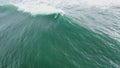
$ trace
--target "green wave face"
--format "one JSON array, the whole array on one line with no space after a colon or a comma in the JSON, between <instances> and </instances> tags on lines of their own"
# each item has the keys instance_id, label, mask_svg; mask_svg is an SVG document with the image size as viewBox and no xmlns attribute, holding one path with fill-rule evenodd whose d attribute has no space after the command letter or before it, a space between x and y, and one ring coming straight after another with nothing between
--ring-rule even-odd
<instances>
[{"instance_id":1,"label":"green wave face","mask_svg":"<svg viewBox=\"0 0 120 68\"><path fill-rule=\"evenodd\" d=\"M33 16L28 13L23 13L22 11L18 11L16 10L18 9L13 6L0 6L0 68L119 68L120 60L120 43L116 40L110 37L106 34L104 33L100 33L100 34L89 29L79 25L70 17L65 15L63 16L59 14L39 15Z\"/></svg>"}]
</instances>

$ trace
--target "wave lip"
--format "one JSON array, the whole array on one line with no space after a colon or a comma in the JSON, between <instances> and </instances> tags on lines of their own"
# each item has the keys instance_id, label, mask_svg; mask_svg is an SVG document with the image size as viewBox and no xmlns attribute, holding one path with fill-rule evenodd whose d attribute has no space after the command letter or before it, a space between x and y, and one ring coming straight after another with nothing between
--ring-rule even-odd
<instances>
[{"instance_id":1,"label":"wave lip","mask_svg":"<svg viewBox=\"0 0 120 68\"><path fill-rule=\"evenodd\" d=\"M60 9L55 8L51 6L44 4L31 4L19 3L20 4L15 4L13 5L17 6L19 11L22 11L27 12L33 14L31 15L44 14L44 15L47 14L45 15L57 13L64 14L64 11Z\"/></svg>"}]
</instances>

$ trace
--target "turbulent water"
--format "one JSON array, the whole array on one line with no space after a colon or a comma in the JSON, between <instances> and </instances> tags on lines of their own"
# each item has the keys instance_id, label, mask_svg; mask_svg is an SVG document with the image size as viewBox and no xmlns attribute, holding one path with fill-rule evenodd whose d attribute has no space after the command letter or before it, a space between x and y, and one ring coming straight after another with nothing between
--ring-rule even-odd
<instances>
[{"instance_id":1,"label":"turbulent water","mask_svg":"<svg viewBox=\"0 0 120 68\"><path fill-rule=\"evenodd\" d=\"M36 0L34 4L33 1L19 1L13 1L11 0L7 1L3 0L5 1L0 1L1 6L0 7L0 68L120 68L120 6L117 4L119 1L114 2L113 0L108 1L102 0L101 1L97 0L86 1L72 0L69 2L68 0L64 1L64 0L59 1L55 0L56 1L50 0L49 1L45 0L44 1Z\"/></svg>"}]
</instances>

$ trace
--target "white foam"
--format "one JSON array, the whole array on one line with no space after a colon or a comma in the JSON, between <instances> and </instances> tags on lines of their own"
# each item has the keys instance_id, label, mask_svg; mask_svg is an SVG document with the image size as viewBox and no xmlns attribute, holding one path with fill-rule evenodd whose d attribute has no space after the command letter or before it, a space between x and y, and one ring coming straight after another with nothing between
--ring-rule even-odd
<instances>
[{"instance_id":1,"label":"white foam","mask_svg":"<svg viewBox=\"0 0 120 68\"><path fill-rule=\"evenodd\" d=\"M9 0L9 3L11 3L15 5L16 7L17 5L20 11L28 12L34 15L39 14L47 14L56 13L60 13L64 14L63 9L64 11L69 10L65 8L68 7L69 7L77 5L79 8L79 9L82 8L87 8L91 7L90 8L95 6L95 7L99 8L103 8L103 9L107 7L108 8L114 5L120 5L119 2L120 4L120 0Z\"/></svg>"},{"instance_id":2,"label":"white foam","mask_svg":"<svg viewBox=\"0 0 120 68\"><path fill-rule=\"evenodd\" d=\"M120 4L120 0L84 0L84 2L90 6L100 6L98 7L103 6L109 6L116 5L120 5L119 2Z\"/></svg>"},{"instance_id":3,"label":"white foam","mask_svg":"<svg viewBox=\"0 0 120 68\"><path fill-rule=\"evenodd\" d=\"M63 14L65 13L61 10L46 4L40 4L26 3L17 3L13 5L17 6L19 11L22 11L31 13L32 15L43 14L48 14L59 13Z\"/></svg>"}]
</instances>

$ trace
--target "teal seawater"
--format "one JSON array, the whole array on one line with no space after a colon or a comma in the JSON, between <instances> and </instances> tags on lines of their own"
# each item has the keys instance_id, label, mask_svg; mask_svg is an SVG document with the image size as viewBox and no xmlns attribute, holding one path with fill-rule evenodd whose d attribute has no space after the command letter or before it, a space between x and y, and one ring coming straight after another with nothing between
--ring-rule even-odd
<instances>
[{"instance_id":1,"label":"teal seawater","mask_svg":"<svg viewBox=\"0 0 120 68\"><path fill-rule=\"evenodd\" d=\"M73 20L72 17L70 17L66 15L62 16L61 14L57 14L41 15L32 16L32 15L28 13L24 13L21 11L17 11L17 8L13 6L7 5L5 6L0 6L0 68L119 68L120 66L120 42L114 39L107 34L102 32L100 33L93 31L90 29L77 24L77 21ZM93 20L95 19L90 19Z\"/></svg>"}]
</instances>

